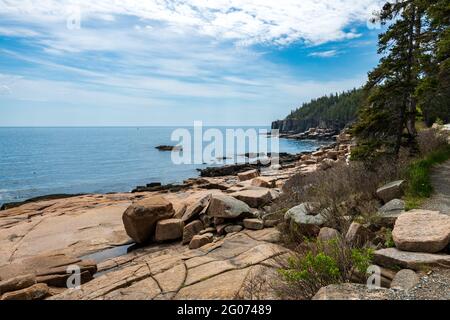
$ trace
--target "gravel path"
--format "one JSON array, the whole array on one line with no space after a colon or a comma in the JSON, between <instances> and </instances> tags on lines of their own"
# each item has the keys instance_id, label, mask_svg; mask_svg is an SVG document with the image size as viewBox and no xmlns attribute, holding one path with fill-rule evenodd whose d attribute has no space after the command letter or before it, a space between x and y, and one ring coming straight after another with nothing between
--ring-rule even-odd
<instances>
[{"instance_id":1,"label":"gravel path","mask_svg":"<svg viewBox=\"0 0 450 320\"><path fill-rule=\"evenodd\" d=\"M450 215L450 161L449 161L437 166L432 170L431 179L434 190L434 194L430 199L426 201L422 207L424 209L432 210L436 210L446 214Z\"/></svg>"},{"instance_id":2,"label":"gravel path","mask_svg":"<svg viewBox=\"0 0 450 320\"><path fill-rule=\"evenodd\" d=\"M393 298L395 300L450 300L450 269L434 269L430 274L421 277L419 284L413 288L407 291L394 291Z\"/></svg>"}]
</instances>

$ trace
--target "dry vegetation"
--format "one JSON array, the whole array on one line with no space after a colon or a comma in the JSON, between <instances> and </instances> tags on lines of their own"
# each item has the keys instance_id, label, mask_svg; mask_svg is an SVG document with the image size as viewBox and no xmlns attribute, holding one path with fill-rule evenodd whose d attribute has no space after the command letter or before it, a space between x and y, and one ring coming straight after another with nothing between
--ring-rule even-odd
<instances>
[{"instance_id":1,"label":"dry vegetation","mask_svg":"<svg viewBox=\"0 0 450 320\"><path fill-rule=\"evenodd\" d=\"M339 231L341 235L345 235L351 222L356 221L370 225L376 222L376 214L381 204L376 195L376 191L380 186L397 179L407 179L407 189L406 200L410 194L429 196L430 190L425 195L422 189L429 188L429 171L431 166L450 158L450 149L445 139L434 130L428 129L420 132L418 137L419 157L412 158L407 150L403 150L397 159L381 159L375 163L365 163L353 161L347 166L344 162L325 171L321 170L307 175L300 174L294 176L285 184L282 196L272 209L276 215L283 216L288 209L305 202L314 203L316 211L326 216L326 225ZM371 249L366 245L355 247L349 243L342 237L326 244L315 239L309 239L296 228L294 224L283 223L279 225L285 245L293 251L289 259L278 259L279 269L279 278L274 289L282 299L310 299L323 286L335 283L362 281L365 279L365 271L371 261ZM378 229L382 239L378 244L387 247L392 246L392 237L389 229ZM250 282L255 282L248 286L255 291L265 281L261 279L261 275L255 275Z\"/></svg>"}]
</instances>

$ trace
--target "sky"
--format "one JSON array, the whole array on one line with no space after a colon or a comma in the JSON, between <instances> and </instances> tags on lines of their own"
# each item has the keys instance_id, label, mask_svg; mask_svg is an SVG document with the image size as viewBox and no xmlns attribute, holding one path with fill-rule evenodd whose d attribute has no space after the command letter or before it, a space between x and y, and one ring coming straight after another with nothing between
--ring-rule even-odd
<instances>
[{"instance_id":1,"label":"sky","mask_svg":"<svg viewBox=\"0 0 450 320\"><path fill-rule=\"evenodd\" d=\"M376 45L380 27L367 21L382 4L377 0L110 0L39 0L0 0L0 126L181 126L192 125L194 121L203 121L203 125L220 126L269 125L274 120L283 118L292 110L313 98L358 87L364 84L368 73L377 63Z\"/></svg>"}]
</instances>

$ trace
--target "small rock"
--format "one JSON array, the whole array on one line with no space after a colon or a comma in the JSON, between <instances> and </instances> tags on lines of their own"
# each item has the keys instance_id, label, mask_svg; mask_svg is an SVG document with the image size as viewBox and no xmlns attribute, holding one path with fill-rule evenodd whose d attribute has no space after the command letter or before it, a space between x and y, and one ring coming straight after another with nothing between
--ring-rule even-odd
<instances>
[{"instance_id":1,"label":"small rock","mask_svg":"<svg viewBox=\"0 0 450 320\"><path fill-rule=\"evenodd\" d=\"M337 160L338 154L339 156L339 151L331 150L330 150L326 153L326 157L333 160Z\"/></svg>"},{"instance_id":2,"label":"small rock","mask_svg":"<svg viewBox=\"0 0 450 320\"><path fill-rule=\"evenodd\" d=\"M16 291L5 293L1 298L1 300L41 300L45 298L49 293L49 289L47 285L43 283L38 283L29 287Z\"/></svg>"},{"instance_id":3,"label":"small rock","mask_svg":"<svg viewBox=\"0 0 450 320\"><path fill-rule=\"evenodd\" d=\"M245 181L250 180L259 176L259 174L258 170L254 169L256 170L251 170L240 173L237 174L239 181Z\"/></svg>"},{"instance_id":4,"label":"small rock","mask_svg":"<svg viewBox=\"0 0 450 320\"><path fill-rule=\"evenodd\" d=\"M181 238L183 235L183 230L184 224L181 219L167 219L158 221L156 228L155 236L155 240L159 242L171 240L175 240Z\"/></svg>"},{"instance_id":5,"label":"small rock","mask_svg":"<svg viewBox=\"0 0 450 320\"><path fill-rule=\"evenodd\" d=\"M398 180L387 184L376 191L378 197L385 203L387 203L392 200L397 198L401 198L403 196L405 181L403 180Z\"/></svg>"},{"instance_id":6,"label":"small rock","mask_svg":"<svg viewBox=\"0 0 450 320\"><path fill-rule=\"evenodd\" d=\"M199 217L200 221L203 223L204 227L210 227L212 224L212 219L209 215L205 214L200 214Z\"/></svg>"},{"instance_id":7,"label":"small rock","mask_svg":"<svg viewBox=\"0 0 450 320\"><path fill-rule=\"evenodd\" d=\"M243 220L244 226L245 228L253 230L260 230L264 228L264 224L262 220L258 219L245 219Z\"/></svg>"},{"instance_id":8,"label":"small rock","mask_svg":"<svg viewBox=\"0 0 450 320\"><path fill-rule=\"evenodd\" d=\"M187 244L191 241L193 237L202 231L204 227L203 222L199 220L195 220L185 226L183 230L183 235L182 244Z\"/></svg>"},{"instance_id":9,"label":"small rock","mask_svg":"<svg viewBox=\"0 0 450 320\"><path fill-rule=\"evenodd\" d=\"M275 188L276 186L276 181L277 179L270 177L256 177L258 178L254 178L251 182L251 185L256 187L269 188Z\"/></svg>"},{"instance_id":10,"label":"small rock","mask_svg":"<svg viewBox=\"0 0 450 320\"><path fill-rule=\"evenodd\" d=\"M312 153L312 156L316 157L320 157L324 155L326 153L322 150L318 150L318 151Z\"/></svg>"},{"instance_id":11,"label":"small rock","mask_svg":"<svg viewBox=\"0 0 450 320\"><path fill-rule=\"evenodd\" d=\"M229 225L225 227L225 231L227 234L230 233L240 232L243 228L241 225Z\"/></svg>"},{"instance_id":12,"label":"small rock","mask_svg":"<svg viewBox=\"0 0 450 320\"><path fill-rule=\"evenodd\" d=\"M152 236L156 227L156 223L160 220L171 218L174 214L174 210L172 204L164 198L160 196L155 196L137 201L127 208L122 217L123 223L127 234L137 243L146 243Z\"/></svg>"},{"instance_id":13,"label":"small rock","mask_svg":"<svg viewBox=\"0 0 450 320\"><path fill-rule=\"evenodd\" d=\"M345 283L341 284L334 284L321 288L311 300L387 300L391 299L392 295L391 290L382 288L378 289L368 289L366 285L361 284L349 283Z\"/></svg>"},{"instance_id":14,"label":"small rock","mask_svg":"<svg viewBox=\"0 0 450 320\"><path fill-rule=\"evenodd\" d=\"M192 239L189 245L189 248L192 249L196 249L201 247L213 241L213 234L211 233L205 233L207 234L199 235L195 235Z\"/></svg>"},{"instance_id":15,"label":"small rock","mask_svg":"<svg viewBox=\"0 0 450 320\"><path fill-rule=\"evenodd\" d=\"M409 290L416 286L419 283L420 279L418 275L413 270L407 269L402 269L396 274L391 283L391 287L392 289L403 290Z\"/></svg>"},{"instance_id":16,"label":"small rock","mask_svg":"<svg viewBox=\"0 0 450 320\"><path fill-rule=\"evenodd\" d=\"M436 211L420 210L412 210L399 216L392 232L393 239L397 248L404 251L434 253L439 252L446 248L450 241L450 216L442 214Z\"/></svg>"},{"instance_id":17,"label":"small rock","mask_svg":"<svg viewBox=\"0 0 450 320\"><path fill-rule=\"evenodd\" d=\"M332 168L336 163L337 162L331 159L326 158L321 161L317 168L320 170L326 170Z\"/></svg>"},{"instance_id":18,"label":"small rock","mask_svg":"<svg viewBox=\"0 0 450 320\"><path fill-rule=\"evenodd\" d=\"M292 208L286 212L285 216L285 220L290 221L296 224L300 230L299 231L307 235L317 235L325 222L325 217L319 213L313 216L312 211L314 208L314 204L308 203L304 203Z\"/></svg>"},{"instance_id":19,"label":"small rock","mask_svg":"<svg viewBox=\"0 0 450 320\"><path fill-rule=\"evenodd\" d=\"M403 200L397 199L393 199L380 208L377 216L379 220L379 224L386 227L392 227L395 223L395 222L400 215L405 212L405 203Z\"/></svg>"},{"instance_id":20,"label":"small rock","mask_svg":"<svg viewBox=\"0 0 450 320\"><path fill-rule=\"evenodd\" d=\"M340 232L335 229L326 227L322 227L324 228L321 228L318 236L317 239L323 242L326 242L338 239L341 237Z\"/></svg>"},{"instance_id":21,"label":"small rock","mask_svg":"<svg viewBox=\"0 0 450 320\"><path fill-rule=\"evenodd\" d=\"M219 236L224 235L226 233L225 229L226 227L232 225L229 223L225 223L223 224L217 225L215 230Z\"/></svg>"},{"instance_id":22,"label":"small rock","mask_svg":"<svg viewBox=\"0 0 450 320\"><path fill-rule=\"evenodd\" d=\"M182 151L182 147L180 146L174 146L165 145L161 145L154 147L160 151Z\"/></svg>"},{"instance_id":23,"label":"small rock","mask_svg":"<svg viewBox=\"0 0 450 320\"><path fill-rule=\"evenodd\" d=\"M211 196L212 195L208 195L201 198L187 206L186 210L183 215L182 218L183 222L189 222L196 218L197 215L201 213L203 209L207 207L210 202Z\"/></svg>"},{"instance_id":24,"label":"small rock","mask_svg":"<svg viewBox=\"0 0 450 320\"><path fill-rule=\"evenodd\" d=\"M267 219L265 220L264 221L264 227L267 228L271 228L277 226L280 222L280 220L273 220Z\"/></svg>"},{"instance_id":25,"label":"small rock","mask_svg":"<svg viewBox=\"0 0 450 320\"><path fill-rule=\"evenodd\" d=\"M400 199L393 199L381 207L379 210L380 213L401 213L401 212L405 211L405 201L404 201Z\"/></svg>"},{"instance_id":26,"label":"small rock","mask_svg":"<svg viewBox=\"0 0 450 320\"><path fill-rule=\"evenodd\" d=\"M214 233L216 232L216 228L212 227L209 227L199 232L200 236L201 235L208 233Z\"/></svg>"},{"instance_id":27,"label":"small rock","mask_svg":"<svg viewBox=\"0 0 450 320\"><path fill-rule=\"evenodd\" d=\"M243 201L251 207L254 208L258 208L263 206L272 201L272 196L270 190L265 188L260 188L256 189L244 190L230 194L232 196L239 200Z\"/></svg>"},{"instance_id":28,"label":"small rock","mask_svg":"<svg viewBox=\"0 0 450 320\"><path fill-rule=\"evenodd\" d=\"M362 225L356 222L353 222L350 226L346 234L345 238L347 242L356 246L362 246L373 239L375 236L371 231Z\"/></svg>"}]
</instances>

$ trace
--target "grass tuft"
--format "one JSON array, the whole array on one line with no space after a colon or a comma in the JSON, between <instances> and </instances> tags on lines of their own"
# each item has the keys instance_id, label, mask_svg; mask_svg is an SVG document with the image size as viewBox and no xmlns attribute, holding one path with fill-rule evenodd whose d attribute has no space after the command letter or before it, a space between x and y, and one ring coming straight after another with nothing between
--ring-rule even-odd
<instances>
[{"instance_id":1,"label":"grass tuft","mask_svg":"<svg viewBox=\"0 0 450 320\"><path fill-rule=\"evenodd\" d=\"M423 203L425 199L430 197L433 191L430 177L430 173L433 166L440 164L450 159L450 146L446 145L428 154L424 157L411 163L406 170L406 178L408 182L405 197L407 208L408 210L419 207Z\"/></svg>"}]
</instances>

